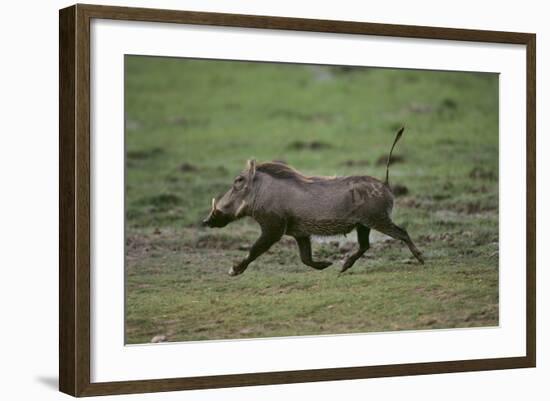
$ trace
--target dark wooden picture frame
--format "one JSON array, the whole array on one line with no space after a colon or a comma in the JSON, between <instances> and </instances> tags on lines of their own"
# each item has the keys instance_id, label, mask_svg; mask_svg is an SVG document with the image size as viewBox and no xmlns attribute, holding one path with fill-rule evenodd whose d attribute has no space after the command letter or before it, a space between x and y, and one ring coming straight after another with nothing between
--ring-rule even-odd
<instances>
[{"instance_id":1,"label":"dark wooden picture frame","mask_svg":"<svg viewBox=\"0 0 550 401\"><path fill-rule=\"evenodd\" d=\"M59 73L60 87L59 121L60 125L60 163L59 167L60 195L59 212L60 222L59 367L59 387L61 391L74 396L83 396L228 387L351 379L534 367L536 362L536 334L535 201L536 190L535 185L535 54L536 38L534 34L337 21L132 8L89 5L75 5L61 10L59 20L60 69ZM90 374L90 172L90 23L93 18L251 28L262 28L286 30L399 37L518 44L526 46L527 149L526 284L526 356L501 358L305 370L130 381L91 383Z\"/></svg>"}]
</instances>

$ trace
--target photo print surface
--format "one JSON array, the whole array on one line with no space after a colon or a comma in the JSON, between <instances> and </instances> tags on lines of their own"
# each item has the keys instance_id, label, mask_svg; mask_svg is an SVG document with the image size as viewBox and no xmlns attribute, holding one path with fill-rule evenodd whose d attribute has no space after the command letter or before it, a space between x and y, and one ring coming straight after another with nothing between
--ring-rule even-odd
<instances>
[{"instance_id":1,"label":"photo print surface","mask_svg":"<svg viewBox=\"0 0 550 401\"><path fill-rule=\"evenodd\" d=\"M318 335L498 326L499 322L499 202L499 74L176 58L126 55L125 60L125 332L127 344Z\"/></svg>"}]
</instances>

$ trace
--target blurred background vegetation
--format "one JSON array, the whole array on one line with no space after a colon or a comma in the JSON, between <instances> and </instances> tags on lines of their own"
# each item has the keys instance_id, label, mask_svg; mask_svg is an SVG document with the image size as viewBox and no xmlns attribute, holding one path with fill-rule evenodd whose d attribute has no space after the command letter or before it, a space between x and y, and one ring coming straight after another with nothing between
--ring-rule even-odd
<instances>
[{"instance_id":1,"label":"blurred background vegetation","mask_svg":"<svg viewBox=\"0 0 550 401\"><path fill-rule=\"evenodd\" d=\"M126 56L125 62L126 162L126 342L172 341L498 325L498 74L428 71ZM226 191L249 157L259 161L282 160L308 175L335 175L366 174L383 179L386 157L397 129L404 124L406 131L394 154L389 176L397 196L393 220L406 228L428 261L424 267L414 263L404 245L381 235L371 235L373 246L349 272L338 277L338 265L320 273L301 264L293 239L285 239L251 265L244 275L232 279L225 274L233 262L243 257L260 230L250 218L217 230L203 228L197 223L208 214L211 198ZM355 246L352 236L316 241L313 253L338 263Z\"/></svg>"}]
</instances>

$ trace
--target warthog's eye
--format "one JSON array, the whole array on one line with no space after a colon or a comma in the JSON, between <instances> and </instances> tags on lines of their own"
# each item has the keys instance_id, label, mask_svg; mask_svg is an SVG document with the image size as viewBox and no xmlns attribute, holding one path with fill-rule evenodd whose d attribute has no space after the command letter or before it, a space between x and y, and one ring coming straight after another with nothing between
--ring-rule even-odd
<instances>
[{"instance_id":1,"label":"warthog's eye","mask_svg":"<svg viewBox=\"0 0 550 401\"><path fill-rule=\"evenodd\" d=\"M234 183L234 188L235 190L239 190L241 189L243 185L245 180L243 176L239 176L235 178Z\"/></svg>"}]
</instances>

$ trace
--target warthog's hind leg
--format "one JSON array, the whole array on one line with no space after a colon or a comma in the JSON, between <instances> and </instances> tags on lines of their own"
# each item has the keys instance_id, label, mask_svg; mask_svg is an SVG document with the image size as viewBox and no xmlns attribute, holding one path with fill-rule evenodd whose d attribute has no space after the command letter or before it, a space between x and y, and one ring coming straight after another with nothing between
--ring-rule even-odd
<instances>
[{"instance_id":1,"label":"warthog's hind leg","mask_svg":"<svg viewBox=\"0 0 550 401\"><path fill-rule=\"evenodd\" d=\"M310 237L294 237L298 245L301 259L304 264L318 270L322 270L330 266L333 263L326 261L313 261L312 259L311 242Z\"/></svg>"},{"instance_id":2,"label":"warthog's hind leg","mask_svg":"<svg viewBox=\"0 0 550 401\"><path fill-rule=\"evenodd\" d=\"M411 252L418 261L422 264L424 264L424 259L421 252L418 250L410 238L406 230L396 225L388 218L388 219L381 224L376 225L376 227L372 227L376 230L393 238L398 239L406 243Z\"/></svg>"},{"instance_id":3,"label":"warthog's hind leg","mask_svg":"<svg viewBox=\"0 0 550 401\"><path fill-rule=\"evenodd\" d=\"M370 232L370 228L361 224L356 226L357 237L359 246L359 248L357 251L347 257L341 269L341 274L347 270L352 267L355 262L369 249L370 245L369 238Z\"/></svg>"}]
</instances>

